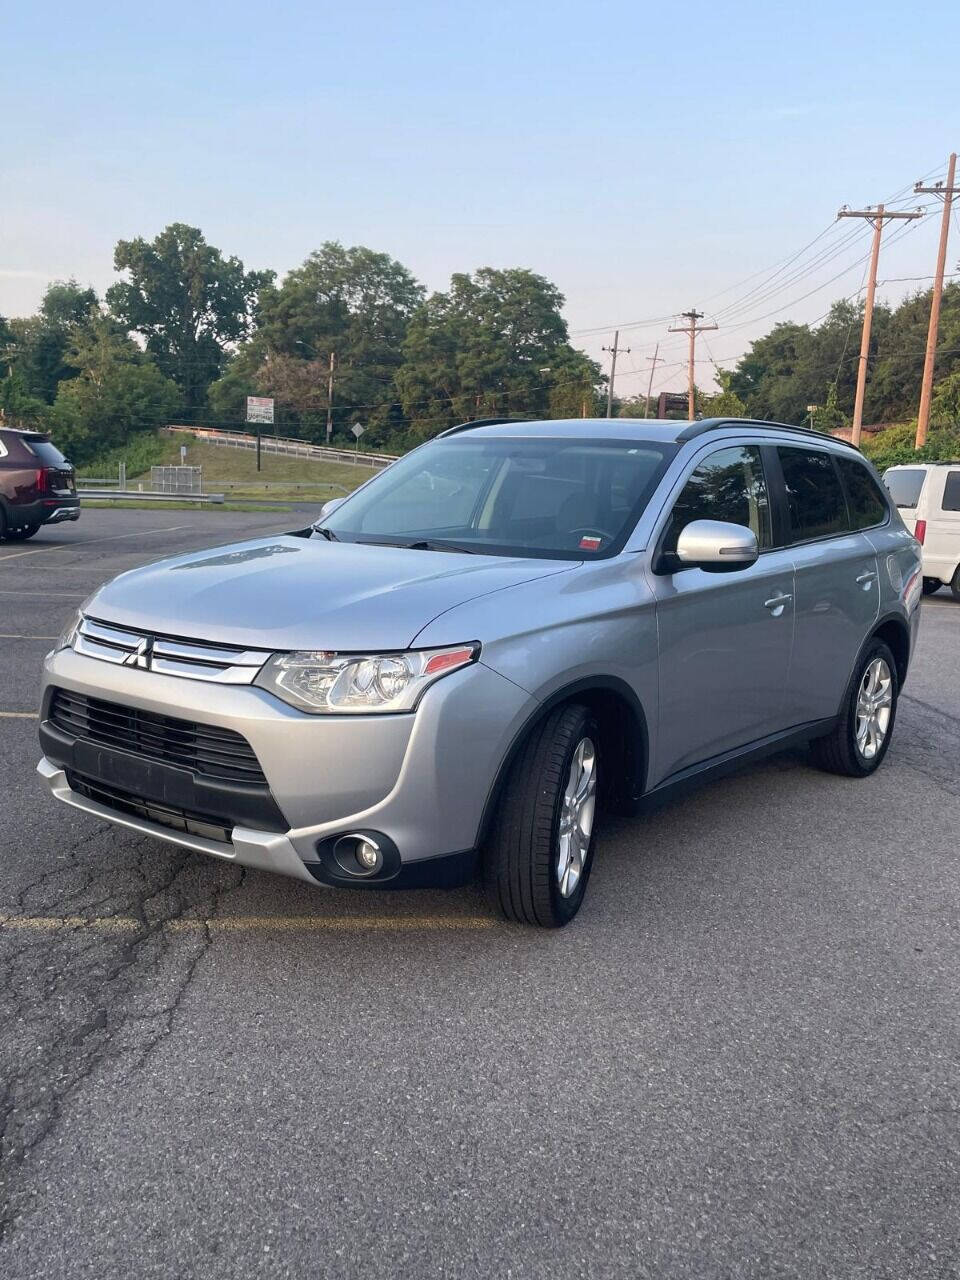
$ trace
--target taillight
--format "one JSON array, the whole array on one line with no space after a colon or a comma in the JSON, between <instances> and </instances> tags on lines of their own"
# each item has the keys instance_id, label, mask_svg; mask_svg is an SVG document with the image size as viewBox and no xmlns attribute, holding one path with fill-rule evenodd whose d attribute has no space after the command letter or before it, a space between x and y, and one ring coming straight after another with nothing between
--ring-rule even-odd
<instances>
[{"instance_id":1,"label":"taillight","mask_svg":"<svg viewBox=\"0 0 960 1280\"><path fill-rule=\"evenodd\" d=\"M48 470L45 468L38 470L36 474L35 486L38 493L43 493L47 492L48 486Z\"/></svg>"},{"instance_id":2,"label":"taillight","mask_svg":"<svg viewBox=\"0 0 960 1280\"><path fill-rule=\"evenodd\" d=\"M918 519L915 524L915 528L914 535L919 542L923 545L924 544L926 528L926 521L922 519Z\"/></svg>"}]
</instances>

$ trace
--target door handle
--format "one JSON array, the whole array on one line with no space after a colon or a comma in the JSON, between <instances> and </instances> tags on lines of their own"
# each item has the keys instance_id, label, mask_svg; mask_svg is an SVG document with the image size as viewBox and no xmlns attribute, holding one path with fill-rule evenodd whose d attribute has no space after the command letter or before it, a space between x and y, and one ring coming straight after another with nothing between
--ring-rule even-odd
<instances>
[{"instance_id":1,"label":"door handle","mask_svg":"<svg viewBox=\"0 0 960 1280\"><path fill-rule=\"evenodd\" d=\"M774 616L780 616L786 604L790 602L793 598L791 594L784 594L782 593L769 599L764 602L764 607L770 610Z\"/></svg>"},{"instance_id":2,"label":"door handle","mask_svg":"<svg viewBox=\"0 0 960 1280\"><path fill-rule=\"evenodd\" d=\"M871 583L876 579L877 575L875 571L866 571L857 576L856 581L857 584L865 587Z\"/></svg>"}]
</instances>

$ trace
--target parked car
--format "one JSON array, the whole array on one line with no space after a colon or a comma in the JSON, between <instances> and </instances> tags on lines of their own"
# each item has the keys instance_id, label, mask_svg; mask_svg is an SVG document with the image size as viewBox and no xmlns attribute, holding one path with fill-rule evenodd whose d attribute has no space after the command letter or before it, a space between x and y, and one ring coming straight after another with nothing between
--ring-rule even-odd
<instances>
[{"instance_id":1,"label":"parked car","mask_svg":"<svg viewBox=\"0 0 960 1280\"><path fill-rule=\"evenodd\" d=\"M32 537L44 524L79 519L80 504L76 489L74 468L46 435L39 432L0 427L0 540L24 540Z\"/></svg>"},{"instance_id":2,"label":"parked car","mask_svg":"<svg viewBox=\"0 0 960 1280\"><path fill-rule=\"evenodd\" d=\"M855 448L827 436L772 424L714 419L688 424L631 420L464 425L417 449L374 477L306 530L176 557L123 574L89 598L45 662L39 770L56 798L99 817L195 850L328 886L401 887L463 883L479 871L504 915L540 926L561 926L577 914L590 876L597 816L605 809L633 812L760 755L806 741L822 767L856 779L872 775L888 750L920 618L920 549L871 467Z\"/></svg>"},{"instance_id":3,"label":"parked car","mask_svg":"<svg viewBox=\"0 0 960 1280\"><path fill-rule=\"evenodd\" d=\"M960 600L960 460L942 463L897 465L885 470L883 478L903 519L922 545L924 593L930 594L948 584L955 599Z\"/></svg>"}]
</instances>

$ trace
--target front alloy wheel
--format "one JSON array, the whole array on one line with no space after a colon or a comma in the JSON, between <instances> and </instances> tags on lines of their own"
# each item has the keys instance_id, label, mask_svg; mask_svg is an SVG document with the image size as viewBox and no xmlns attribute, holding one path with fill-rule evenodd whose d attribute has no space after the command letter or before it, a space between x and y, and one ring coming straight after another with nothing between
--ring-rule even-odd
<instances>
[{"instance_id":1,"label":"front alloy wheel","mask_svg":"<svg viewBox=\"0 0 960 1280\"><path fill-rule=\"evenodd\" d=\"M483 850L483 877L490 898L506 918L547 928L564 926L576 915L584 896L592 864L600 762L598 727L588 708L579 704L566 704L549 713L529 734L509 769L492 827Z\"/></svg>"},{"instance_id":2,"label":"front alloy wheel","mask_svg":"<svg viewBox=\"0 0 960 1280\"><path fill-rule=\"evenodd\" d=\"M571 763L561 809L557 848L556 872L558 889L563 898L570 898L580 882L590 845L596 804L597 764L596 749L591 737L583 737L578 745Z\"/></svg>"}]
</instances>

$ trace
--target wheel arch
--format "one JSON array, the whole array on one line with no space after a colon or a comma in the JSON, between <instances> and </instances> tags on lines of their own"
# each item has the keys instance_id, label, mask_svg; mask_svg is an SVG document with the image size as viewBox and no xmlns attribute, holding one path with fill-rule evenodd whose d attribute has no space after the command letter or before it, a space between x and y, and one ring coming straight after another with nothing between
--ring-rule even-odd
<instances>
[{"instance_id":1,"label":"wheel arch","mask_svg":"<svg viewBox=\"0 0 960 1280\"><path fill-rule=\"evenodd\" d=\"M878 638L888 645L894 657L897 667L898 685L902 686L906 678L911 654L911 643L909 625L900 615L889 615L878 622L867 641L867 643Z\"/></svg>"},{"instance_id":2,"label":"wheel arch","mask_svg":"<svg viewBox=\"0 0 960 1280\"><path fill-rule=\"evenodd\" d=\"M649 756L649 735L647 719L639 697L627 682L615 676L594 676L570 683L555 691L539 704L516 733L501 761L485 802L477 838L478 847L483 844L488 832L504 782L523 744L535 727L559 706L569 702L579 702L591 709L601 729L601 751L605 759L618 761L613 783L615 800L628 807L638 801L645 789Z\"/></svg>"}]
</instances>

